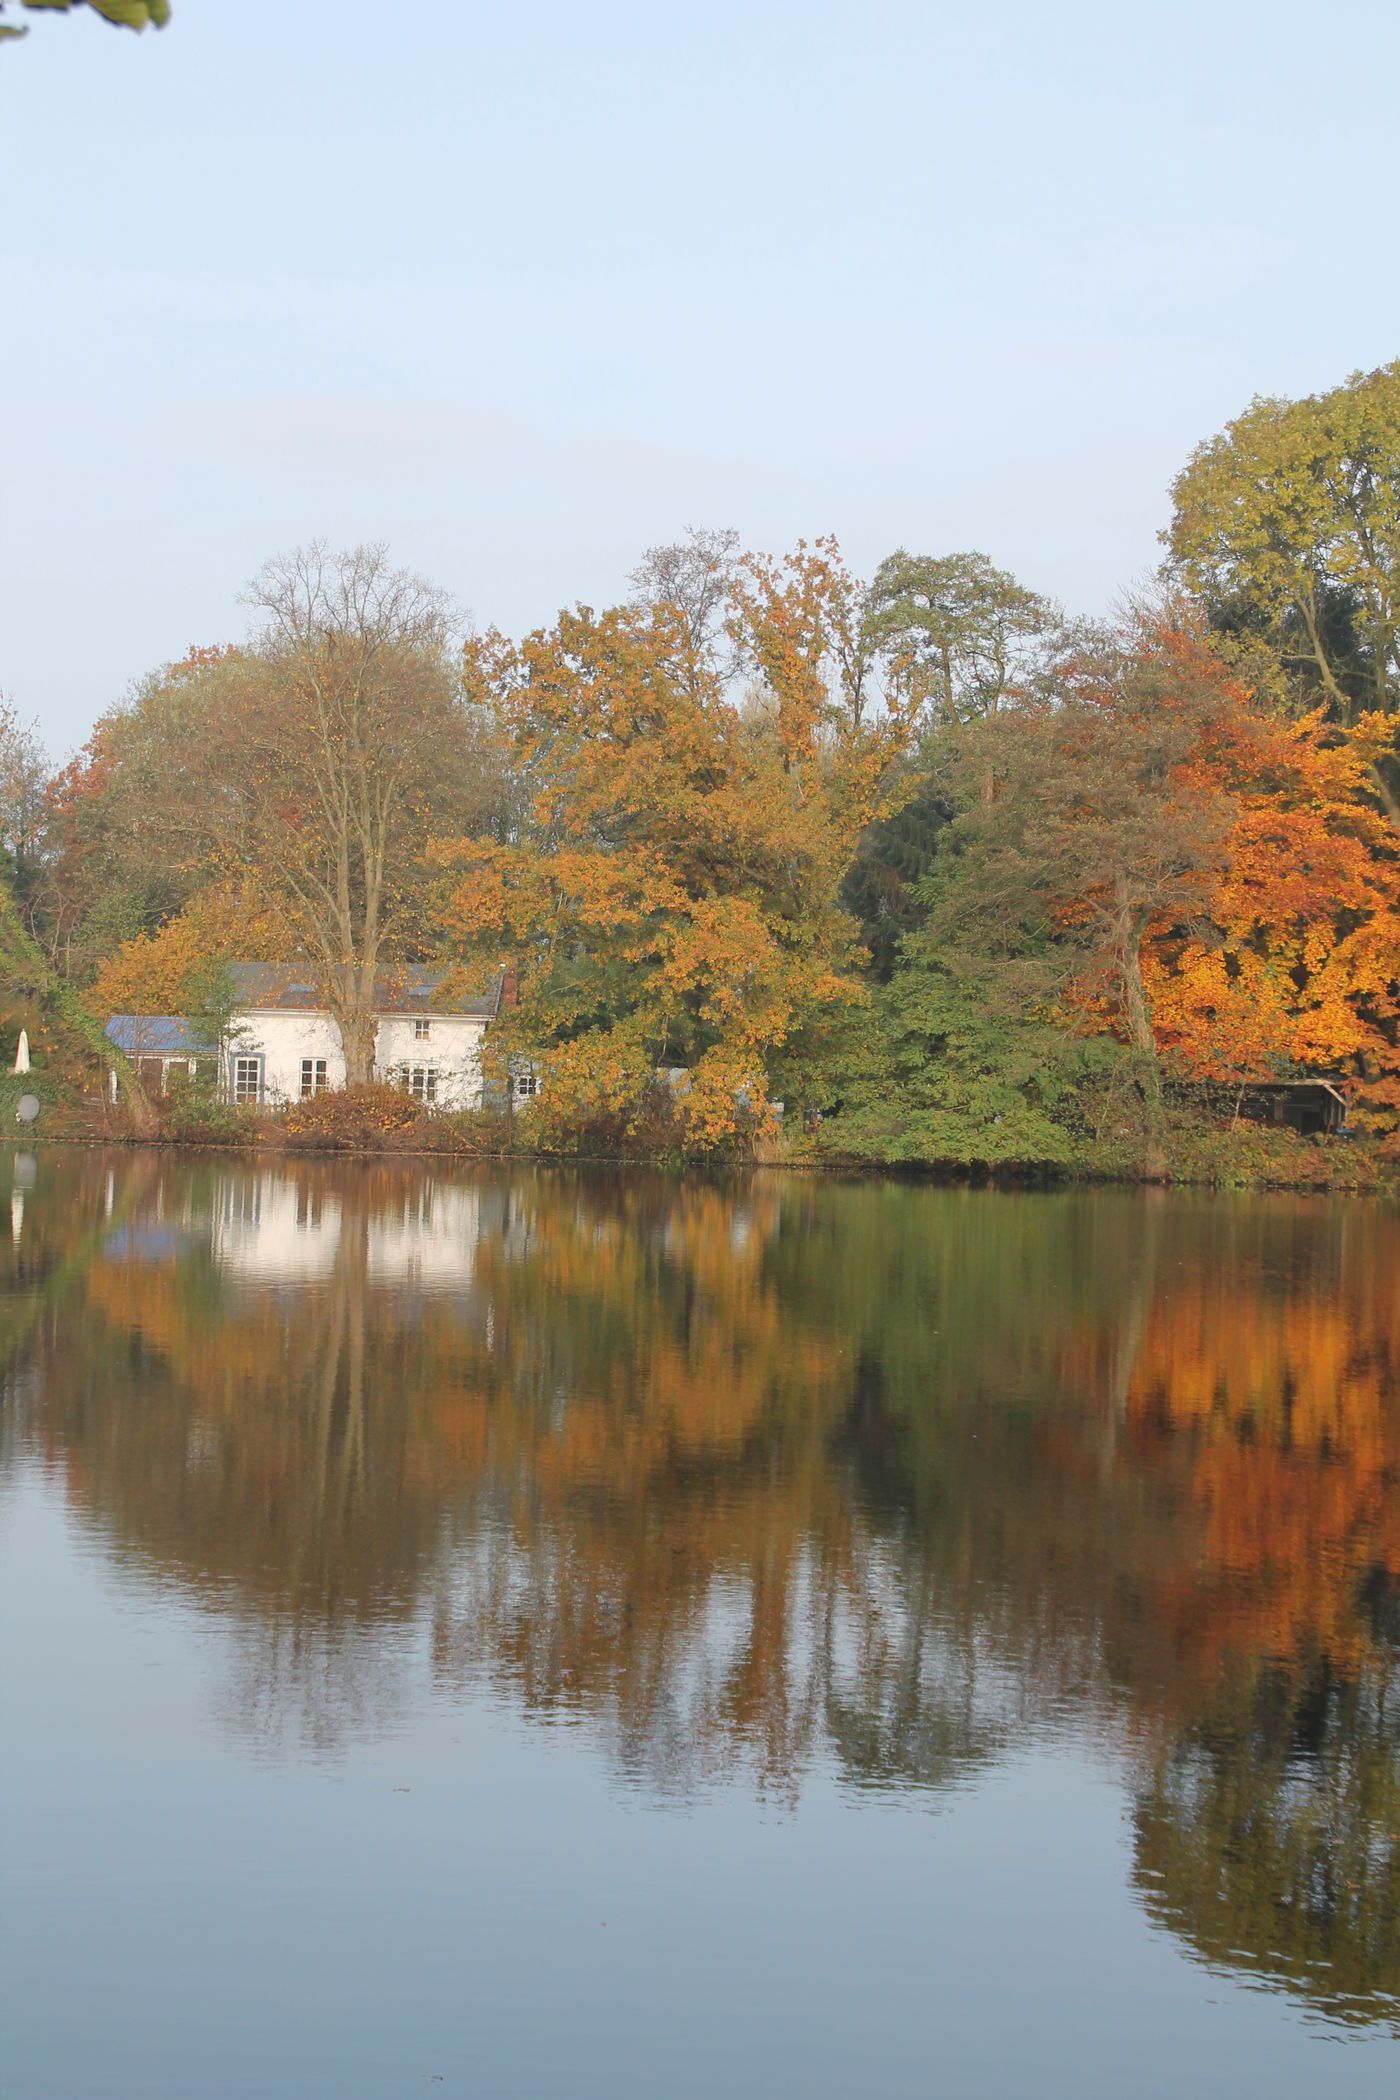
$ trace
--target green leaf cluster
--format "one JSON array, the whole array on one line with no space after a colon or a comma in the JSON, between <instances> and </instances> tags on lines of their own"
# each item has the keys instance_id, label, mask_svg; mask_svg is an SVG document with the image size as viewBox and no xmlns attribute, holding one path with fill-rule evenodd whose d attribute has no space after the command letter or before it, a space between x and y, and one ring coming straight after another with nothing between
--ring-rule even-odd
<instances>
[{"instance_id":1,"label":"green leaf cluster","mask_svg":"<svg viewBox=\"0 0 1400 2100\"><path fill-rule=\"evenodd\" d=\"M20 0L20 4L30 11L71 11L75 6L86 5L112 25L126 27L139 32L148 27L163 28L171 18L170 0ZM0 39L15 39L28 34L27 28L0 23Z\"/></svg>"},{"instance_id":2,"label":"green leaf cluster","mask_svg":"<svg viewBox=\"0 0 1400 2100\"><path fill-rule=\"evenodd\" d=\"M990 957L946 947L926 928L905 941L895 974L861 1014L838 1069L839 1115L826 1141L843 1154L888 1164L935 1164L1037 1171L1069 1168L1079 1156L1085 1115L1080 1091L1101 1081L1124 1053L1108 1038L1078 1039L1050 1017L1049 996L1053 973L1046 957L1031 941L1019 956ZM924 887L937 891L947 885L941 872Z\"/></svg>"},{"instance_id":3,"label":"green leaf cluster","mask_svg":"<svg viewBox=\"0 0 1400 2100\"><path fill-rule=\"evenodd\" d=\"M1389 712L1400 708L1400 360L1318 395L1295 401L1258 398L1221 433L1198 447L1173 486L1174 515L1165 539L1178 570L1203 603L1217 630L1273 650L1298 705L1324 704L1344 723L1366 708Z\"/></svg>"}]
</instances>

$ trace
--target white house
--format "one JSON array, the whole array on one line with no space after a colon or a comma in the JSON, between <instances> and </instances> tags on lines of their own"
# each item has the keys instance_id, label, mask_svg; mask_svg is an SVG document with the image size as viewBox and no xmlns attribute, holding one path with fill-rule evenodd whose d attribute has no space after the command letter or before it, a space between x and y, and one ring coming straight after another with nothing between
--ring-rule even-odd
<instances>
[{"instance_id":1,"label":"white house","mask_svg":"<svg viewBox=\"0 0 1400 2100\"><path fill-rule=\"evenodd\" d=\"M346 1063L339 1028L305 969L292 964L241 963L228 966L235 998L222 1055L221 1088L237 1104L285 1104L346 1085ZM475 1108L482 1099L481 1038L508 995L506 970L497 973L486 993L466 999L445 994L446 973L414 966L394 966L378 973L373 1001L377 1019L373 1077L400 1086L424 1102L448 1109ZM190 1024L177 1017L113 1015L106 1025L110 1039L141 1057L143 1079L156 1077L147 1044L171 1059L210 1053L207 1046L194 1044ZM170 1071L162 1062L160 1091L165 1091Z\"/></svg>"}]
</instances>

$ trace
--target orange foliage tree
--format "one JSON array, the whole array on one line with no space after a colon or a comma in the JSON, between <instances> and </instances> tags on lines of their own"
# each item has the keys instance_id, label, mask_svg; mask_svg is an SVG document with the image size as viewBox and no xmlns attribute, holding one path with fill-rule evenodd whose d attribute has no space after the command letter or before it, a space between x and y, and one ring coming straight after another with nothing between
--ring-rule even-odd
<instances>
[{"instance_id":1,"label":"orange foliage tree","mask_svg":"<svg viewBox=\"0 0 1400 2100\"><path fill-rule=\"evenodd\" d=\"M537 1113L574 1127L602 1116L629 1127L653 1089L657 1067L686 1069L675 1109L688 1140L702 1146L730 1138L746 1113L764 1118L772 1058L821 1012L857 996L854 924L839 903L839 886L909 735L913 705L896 690L876 696L861 642L864 596L827 541L780 562L750 559L732 593L729 630L751 669L751 683L738 698L711 650L671 604L572 613L515 647L494 634L467 651L467 690L505 727L531 796L528 824L512 842L478 838L443 843L439 856L453 876L443 922L463 951L512 949L522 962L522 998L510 1038L546 1064L549 1081Z\"/></svg>"},{"instance_id":2,"label":"orange foliage tree","mask_svg":"<svg viewBox=\"0 0 1400 2100\"><path fill-rule=\"evenodd\" d=\"M1391 734L1386 718L1370 713L1347 732L1327 724L1320 710L1292 722L1263 715L1244 694L1207 740L1194 766L1206 791L1224 792L1232 813L1227 852L1198 911L1187 924L1156 924L1145 947L1143 969L1159 1041L1196 1077L1243 1082L1295 1071L1343 1072L1354 1076L1358 1119L1375 1127L1394 1127L1400 1112L1400 843L1374 795L1374 767Z\"/></svg>"},{"instance_id":3,"label":"orange foliage tree","mask_svg":"<svg viewBox=\"0 0 1400 2100\"><path fill-rule=\"evenodd\" d=\"M1376 764L1392 732L1388 717L1368 713L1346 730L1317 711L1293 720L1269 711L1232 671L1190 614L1175 606L1140 613L1112 649L1071 648L1058 670L1054 695L960 733L949 767L968 804L946 839L929 938L940 955L974 931L984 945L1039 939L1065 1014L1077 1027L1119 1035L1141 1054L1151 1085L1162 1062L1194 1079L1237 1083L1322 1071L1350 1076L1359 1124L1392 1129L1400 1112L1400 846L1376 790Z\"/></svg>"},{"instance_id":4,"label":"orange foliage tree","mask_svg":"<svg viewBox=\"0 0 1400 2100\"><path fill-rule=\"evenodd\" d=\"M87 1002L100 1017L123 1011L144 1015L190 1013L212 971L243 953L276 960L287 953L288 937L285 919L231 888L218 888L197 895L185 909L152 931L133 936L98 965Z\"/></svg>"}]
</instances>

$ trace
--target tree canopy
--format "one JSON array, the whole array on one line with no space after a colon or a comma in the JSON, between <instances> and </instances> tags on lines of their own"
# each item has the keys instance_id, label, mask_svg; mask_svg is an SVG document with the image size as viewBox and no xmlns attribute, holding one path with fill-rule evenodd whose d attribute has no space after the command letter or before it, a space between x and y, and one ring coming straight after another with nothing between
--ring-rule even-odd
<instances>
[{"instance_id":1,"label":"tree canopy","mask_svg":"<svg viewBox=\"0 0 1400 2100\"><path fill-rule=\"evenodd\" d=\"M141 31L148 27L164 28L171 18L170 0L19 0L20 6L30 11L68 12L79 6L89 7L104 20L113 25ZM28 33L28 26L0 22L0 39L23 37ZM5 0L0 0L0 13L4 10Z\"/></svg>"},{"instance_id":2,"label":"tree canopy","mask_svg":"<svg viewBox=\"0 0 1400 2100\"><path fill-rule=\"evenodd\" d=\"M1345 723L1364 710L1394 713L1400 706L1400 364L1399 360L1317 396L1295 401L1258 398L1218 436L1200 445L1173 485L1174 514L1166 537L1173 559L1222 629L1260 634L1276 653L1284 674L1305 705L1321 701Z\"/></svg>"}]
</instances>

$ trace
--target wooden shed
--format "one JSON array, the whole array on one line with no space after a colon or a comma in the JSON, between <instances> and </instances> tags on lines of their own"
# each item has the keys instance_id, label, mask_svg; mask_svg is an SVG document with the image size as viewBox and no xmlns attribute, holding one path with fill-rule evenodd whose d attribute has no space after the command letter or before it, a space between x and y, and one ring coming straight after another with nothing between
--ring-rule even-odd
<instances>
[{"instance_id":1,"label":"wooden shed","mask_svg":"<svg viewBox=\"0 0 1400 2100\"><path fill-rule=\"evenodd\" d=\"M1337 1135L1346 1131L1347 1101L1340 1076L1252 1083L1243 1090L1239 1113L1252 1120L1293 1129L1307 1135Z\"/></svg>"}]
</instances>

